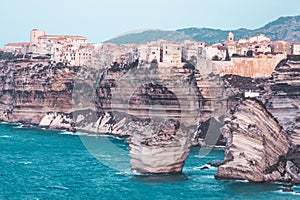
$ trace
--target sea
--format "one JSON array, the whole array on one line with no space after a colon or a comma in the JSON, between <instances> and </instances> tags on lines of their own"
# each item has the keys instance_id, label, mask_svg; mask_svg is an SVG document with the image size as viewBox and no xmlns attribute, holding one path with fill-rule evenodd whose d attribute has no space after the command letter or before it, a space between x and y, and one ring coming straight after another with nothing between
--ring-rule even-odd
<instances>
[{"instance_id":1,"label":"sea","mask_svg":"<svg viewBox=\"0 0 300 200\"><path fill-rule=\"evenodd\" d=\"M218 169L206 164L214 160L222 160L224 156L224 148L212 148L204 154L200 147L192 148L190 155L186 161L182 174L148 175L142 175L130 170L130 160L127 139L121 139L110 136L103 136L80 133L75 134L64 131L46 130L36 127L22 128L21 124L0 123L0 199L107 199L111 200L152 199L172 200L177 199L292 199L300 199L300 186L291 187L280 183L253 183L246 181L230 181L218 180L213 177Z\"/></svg>"}]
</instances>

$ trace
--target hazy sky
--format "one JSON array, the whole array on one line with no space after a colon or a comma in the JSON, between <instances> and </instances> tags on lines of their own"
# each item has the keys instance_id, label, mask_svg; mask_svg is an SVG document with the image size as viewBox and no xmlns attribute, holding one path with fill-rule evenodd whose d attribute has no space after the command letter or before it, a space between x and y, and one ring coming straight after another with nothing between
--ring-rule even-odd
<instances>
[{"instance_id":1,"label":"hazy sky","mask_svg":"<svg viewBox=\"0 0 300 200\"><path fill-rule=\"evenodd\" d=\"M124 0L46 0L1 0L0 7L0 22L1 26L0 49L7 42L29 41L29 32L34 28L45 30L49 34L63 34L82 35L88 37L88 42L101 42L124 32L145 28L176 29L190 27L205 27L225 29L248 28L258 28L273 20L281 16L300 15L300 0L211 0Z\"/></svg>"}]
</instances>

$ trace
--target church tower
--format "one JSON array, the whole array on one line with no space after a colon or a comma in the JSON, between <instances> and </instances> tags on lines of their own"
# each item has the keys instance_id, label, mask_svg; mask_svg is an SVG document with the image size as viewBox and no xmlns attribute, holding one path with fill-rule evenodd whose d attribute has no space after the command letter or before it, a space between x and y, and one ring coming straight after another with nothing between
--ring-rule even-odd
<instances>
[{"instance_id":1,"label":"church tower","mask_svg":"<svg viewBox=\"0 0 300 200\"><path fill-rule=\"evenodd\" d=\"M33 29L30 33L30 44L31 52L39 52L39 48L38 39L40 36L44 36L45 35L45 31L37 30L38 29Z\"/></svg>"},{"instance_id":2,"label":"church tower","mask_svg":"<svg viewBox=\"0 0 300 200\"><path fill-rule=\"evenodd\" d=\"M234 40L234 35L231 31L228 33L227 40L229 42L233 42Z\"/></svg>"}]
</instances>

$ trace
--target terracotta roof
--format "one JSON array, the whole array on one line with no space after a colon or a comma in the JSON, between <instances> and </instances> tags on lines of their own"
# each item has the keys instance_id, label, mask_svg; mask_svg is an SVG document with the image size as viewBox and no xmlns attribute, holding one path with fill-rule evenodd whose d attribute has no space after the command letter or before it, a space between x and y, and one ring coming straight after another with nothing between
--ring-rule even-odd
<instances>
[{"instance_id":1,"label":"terracotta roof","mask_svg":"<svg viewBox=\"0 0 300 200\"><path fill-rule=\"evenodd\" d=\"M164 44L168 44L181 45L181 43L179 42L168 41L164 41L160 43Z\"/></svg>"},{"instance_id":2,"label":"terracotta roof","mask_svg":"<svg viewBox=\"0 0 300 200\"><path fill-rule=\"evenodd\" d=\"M44 39L59 39L61 40L69 38L73 39L77 39L86 40L87 38L83 36L76 36L60 35L42 35L44 36L40 36L39 38Z\"/></svg>"},{"instance_id":3,"label":"terracotta roof","mask_svg":"<svg viewBox=\"0 0 300 200\"><path fill-rule=\"evenodd\" d=\"M225 42L224 44L227 46L235 46L237 44L234 42Z\"/></svg>"},{"instance_id":4,"label":"terracotta roof","mask_svg":"<svg viewBox=\"0 0 300 200\"><path fill-rule=\"evenodd\" d=\"M228 49L224 46L218 46L218 48L217 46L218 50L224 50Z\"/></svg>"},{"instance_id":5,"label":"terracotta roof","mask_svg":"<svg viewBox=\"0 0 300 200\"><path fill-rule=\"evenodd\" d=\"M21 46L30 46L30 43L22 42L18 43L8 43L4 45L7 46L18 46L16 47Z\"/></svg>"}]
</instances>

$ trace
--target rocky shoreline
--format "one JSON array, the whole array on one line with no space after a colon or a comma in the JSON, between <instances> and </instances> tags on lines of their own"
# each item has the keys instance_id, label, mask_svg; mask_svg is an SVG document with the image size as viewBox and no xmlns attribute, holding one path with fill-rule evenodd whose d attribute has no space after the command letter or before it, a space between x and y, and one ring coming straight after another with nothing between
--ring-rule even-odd
<instances>
[{"instance_id":1,"label":"rocky shoreline","mask_svg":"<svg viewBox=\"0 0 300 200\"><path fill-rule=\"evenodd\" d=\"M179 67L151 66L142 70L136 63L114 66L109 69L103 70L64 65L60 63L12 61L1 61L0 65L0 120L8 122L20 122L24 124L32 124L45 128L62 129L74 132L79 131L91 133L115 135L119 137L130 136L130 151L132 168L142 173L172 173L181 172L185 160L188 156L191 146L203 145L212 146L226 144L225 163L219 166L216 178L223 179L239 179L257 182L268 181L280 181L298 184L300 180L299 169L300 121L299 111L300 79L300 59L296 56L290 56L279 63L271 77L261 78L254 78L231 75L219 76L213 73L206 73L197 68L191 69ZM259 97L252 99L244 99L245 91L259 92Z\"/></svg>"}]
</instances>

